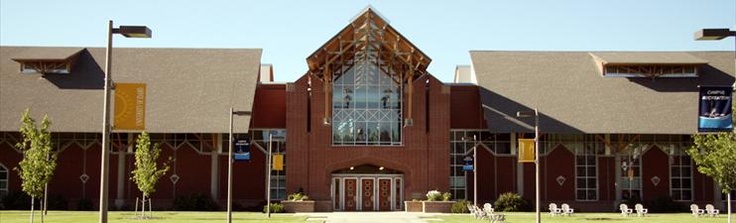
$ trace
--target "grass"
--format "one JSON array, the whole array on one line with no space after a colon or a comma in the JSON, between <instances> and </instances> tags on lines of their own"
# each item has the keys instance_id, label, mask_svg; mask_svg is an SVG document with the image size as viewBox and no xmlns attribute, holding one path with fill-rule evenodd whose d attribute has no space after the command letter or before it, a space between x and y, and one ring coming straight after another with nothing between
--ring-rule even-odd
<instances>
[{"instance_id":1,"label":"grass","mask_svg":"<svg viewBox=\"0 0 736 223\"><path fill-rule=\"evenodd\" d=\"M571 217L552 217L543 212L542 219L543 223L589 222L654 223L652 222L687 223L693 222L704 223L716 222L721 223L726 221L727 216L724 214L716 218L706 217L696 218L687 213L665 214L652 214L647 217L624 217L616 213L578 213ZM205 223L224 222L226 218L226 212L168 212L164 211L154 212L154 219L144 220L134 219L134 212L126 212L110 211L108 215L108 222L113 223L160 223L164 222L181 223ZM264 213L248 212L233 212L233 222L282 222L286 223L295 222L312 222L316 223L319 221L307 221L307 216L290 214L273 214L269 220ZM50 211L45 218L45 222L54 223L75 223L98 222L98 211ZM434 216L423 217L426 222L459 223L478 223L489 222L486 220L477 220L468 214L438 214ZM0 211L0 223L24 223L29 221L29 211ZM534 213L523 212L506 213L506 222L512 223L527 222L534 222ZM40 211L36 211L35 222L40 222ZM402 211L395 214L403 214ZM435 221L439 218L443 221Z\"/></svg>"},{"instance_id":2,"label":"grass","mask_svg":"<svg viewBox=\"0 0 736 223\"><path fill-rule=\"evenodd\" d=\"M108 222L113 223L161 223L165 222L180 223L202 223L225 222L227 217L226 212L154 212L152 219L142 221L134 218L134 212L124 212L112 211L108 213ZM99 212L95 211L49 211L45 217L45 222L54 223L75 223L98 222L99 218ZM248 212L233 212L233 222L280 222L288 223L291 222L305 222L307 217L301 216L295 216L292 214L272 214L270 220L264 213ZM0 211L0 223L24 223L29 222L30 215L29 211ZM36 211L34 222L40 222L40 211Z\"/></svg>"},{"instance_id":3,"label":"grass","mask_svg":"<svg viewBox=\"0 0 736 223\"><path fill-rule=\"evenodd\" d=\"M688 213L659 214L653 213L646 217L623 217L617 213L582 213L576 214L571 217L559 216L553 217L546 213L542 213L542 222L547 223L585 222L593 223L600 222L643 223L663 222L672 223L692 223L690 222L707 223L714 222L722 223L726 221L727 216L724 214L718 217L701 217L697 219ZM475 223L488 222L488 220L477 220L468 214L449 214L445 215L439 215L432 218L441 218L443 223ZM535 222L535 217L534 213L521 212L519 213L506 213L506 222L512 223L523 222Z\"/></svg>"}]
</instances>

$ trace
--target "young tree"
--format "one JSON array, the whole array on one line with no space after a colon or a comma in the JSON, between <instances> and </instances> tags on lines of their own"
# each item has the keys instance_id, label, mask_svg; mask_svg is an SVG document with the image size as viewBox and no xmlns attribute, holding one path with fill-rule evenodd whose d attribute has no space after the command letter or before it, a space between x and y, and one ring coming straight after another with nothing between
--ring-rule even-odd
<instances>
[{"instance_id":1,"label":"young tree","mask_svg":"<svg viewBox=\"0 0 736 223\"><path fill-rule=\"evenodd\" d=\"M726 133L694 135L694 145L686 151L691 156L698 166L698 171L706 175L711 177L727 196L728 208L728 222L731 223L731 196L730 192L736 188L736 135L733 131Z\"/></svg>"},{"instance_id":2,"label":"young tree","mask_svg":"<svg viewBox=\"0 0 736 223\"><path fill-rule=\"evenodd\" d=\"M168 163L163 163L160 169L157 163L161 151L160 144L156 143L152 148L149 135L144 131L138 138L136 142L135 163L135 168L132 172L133 176L132 178L142 193L142 198L143 210L145 210L145 199L155 192L155 186L159 178L167 172L169 168ZM146 217L143 213L142 216Z\"/></svg>"},{"instance_id":3,"label":"young tree","mask_svg":"<svg viewBox=\"0 0 736 223\"><path fill-rule=\"evenodd\" d=\"M52 152L52 146L49 129L51 123L46 115L43 117L40 128L36 125L36 121L30 117L30 110L27 109L23 112L21 120L22 124L19 130L22 136L22 141L17 143L16 147L23 152L23 159L19 162L19 166L14 168L18 173L22 181L22 190L31 197L31 211L30 222L33 223L34 211L34 200L39 197L43 196L45 186L51 179L54 173L57 155Z\"/></svg>"}]
</instances>

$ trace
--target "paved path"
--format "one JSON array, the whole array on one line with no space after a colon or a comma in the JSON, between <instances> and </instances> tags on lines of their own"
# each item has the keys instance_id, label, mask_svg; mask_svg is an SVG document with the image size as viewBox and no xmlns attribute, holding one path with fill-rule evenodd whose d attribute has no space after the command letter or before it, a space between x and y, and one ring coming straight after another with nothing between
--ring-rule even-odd
<instances>
[{"instance_id":1,"label":"paved path","mask_svg":"<svg viewBox=\"0 0 736 223\"><path fill-rule=\"evenodd\" d=\"M443 220L433 217L438 214L429 214L418 212L409 212L397 211L395 212L327 212L305 213L298 213L295 215L307 216L307 222L311 222L318 223L316 222L335 223L373 223L380 222L403 223L417 223L440 222Z\"/></svg>"}]
</instances>

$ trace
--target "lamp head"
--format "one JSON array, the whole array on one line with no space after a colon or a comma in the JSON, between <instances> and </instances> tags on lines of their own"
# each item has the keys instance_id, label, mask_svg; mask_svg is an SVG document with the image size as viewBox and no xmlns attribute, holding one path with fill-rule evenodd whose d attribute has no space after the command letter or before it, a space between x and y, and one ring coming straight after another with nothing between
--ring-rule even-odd
<instances>
[{"instance_id":1,"label":"lamp head","mask_svg":"<svg viewBox=\"0 0 736 223\"><path fill-rule=\"evenodd\" d=\"M114 29L113 32L116 33L120 34L128 38L151 38L152 36L152 31L146 26L121 26L117 29Z\"/></svg>"},{"instance_id":2,"label":"lamp head","mask_svg":"<svg viewBox=\"0 0 736 223\"><path fill-rule=\"evenodd\" d=\"M694 39L697 40L720 40L730 36L736 36L736 31L732 31L728 29L723 28L720 28L716 29L702 29L694 33Z\"/></svg>"}]
</instances>

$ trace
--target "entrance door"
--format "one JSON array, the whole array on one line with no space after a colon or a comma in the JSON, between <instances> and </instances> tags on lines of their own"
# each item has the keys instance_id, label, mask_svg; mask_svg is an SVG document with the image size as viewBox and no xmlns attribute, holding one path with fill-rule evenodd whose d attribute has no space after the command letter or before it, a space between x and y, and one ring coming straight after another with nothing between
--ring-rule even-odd
<instances>
[{"instance_id":1,"label":"entrance door","mask_svg":"<svg viewBox=\"0 0 736 223\"><path fill-rule=\"evenodd\" d=\"M392 187L391 185L392 183L390 178L379 178L378 182L378 210L381 211L390 211L391 209L392 200L391 198L392 193L391 191Z\"/></svg>"},{"instance_id":2,"label":"entrance door","mask_svg":"<svg viewBox=\"0 0 736 223\"><path fill-rule=\"evenodd\" d=\"M361 210L366 211L373 211L375 208L375 195L374 191L375 187L374 186L375 178L369 177L364 177L366 178L361 178Z\"/></svg>"},{"instance_id":3,"label":"entrance door","mask_svg":"<svg viewBox=\"0 0 736 223\"><path fill-rule=\"evenodd\" d=\"M395 174L334 174L332 182L332 188L333 206L334 210L351 211L382 211L401 210L403 202L403 176Z\"/></svg>"},{"instance_id":4,"label":"entrance door","mask_svg":"<svg viewBox=\"0 0 736 223\"><path fill-rule=\"evenodd\" d=\"M340 188L345 188L344 199L340 200L344 201L343 206L344 206L343 210L348 211L356 211L357 209L356 205L358 196L357 195L357 179L355 178L347 178L343 180L345 186Z\"/></svg>"}]
</instances>

